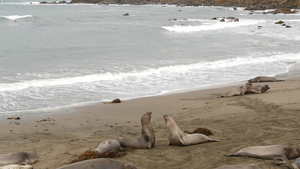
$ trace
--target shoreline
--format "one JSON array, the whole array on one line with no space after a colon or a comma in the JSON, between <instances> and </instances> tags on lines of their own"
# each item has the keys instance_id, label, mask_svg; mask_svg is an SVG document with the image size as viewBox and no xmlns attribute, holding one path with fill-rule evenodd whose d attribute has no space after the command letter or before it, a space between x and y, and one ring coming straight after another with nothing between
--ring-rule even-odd
<instances>
[{"instance_id":1,"label":"shoreline","mask_svg":"<svg viewBox=\"0 0 300 169\"><path fill-rule=\"evenodd\" d=\"M278 168L285 168L273 165L273 161L239 157L231 158L222 156L247 146L277 144L297 146L300 139L298 133L299 125L300 102L299 98L300 90L300 77L295 77L282 82L267 82L271 89L265 93L223 98L218 97L221 93L231 90L232 86L200 90L127 100L117 104L105 104L101 103L88 106L83 106L40 115L34 114L22 117L21 120L12 120L2 119L0 125L0 133L2 138L0 142L0 154L18 151L36 151L40 159L32 167L40 169L52 169L64 165L87 150L97 147L100 142L109 139L116 139L120 137L139 137L141 130L140 117L148 111L152 111L152 124L156 137L156 143L154 149L136 149L124 156L116 159L133 163L138 169L163 168L169 169L178 168L199 168L207 169L229 164L244 164L257 163L263 168L273 167ZM199 127L209 128L215 134L210 137L222 140L215 143L206 143L183 147L179 146L168 146L165 123L161 117L165 114L171 114L181 129L191 131Z\"/></svg>"}]
</instances>

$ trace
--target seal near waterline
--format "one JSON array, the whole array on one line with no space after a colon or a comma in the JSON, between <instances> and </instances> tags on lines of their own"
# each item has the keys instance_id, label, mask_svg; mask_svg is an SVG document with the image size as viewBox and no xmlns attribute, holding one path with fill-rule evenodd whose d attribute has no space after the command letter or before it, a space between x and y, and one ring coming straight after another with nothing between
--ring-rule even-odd
<instances>
[{"instance_id":1,"label":"seal near waterline","mask_svg":"<svg viewBox=\"0 0 300 169\"><path fill-rule=\"evenodd\" d=\"M252 79L249 79L248 81L249 83L253 83L268 82L276 82L285 81L283 80L277 80L276 78L265 76L259 76Z\"/></svg>"},{"instance_id":2,"label":"seal near waterline","mask_svg":"<svg viewBox=\"0 0 300 169\"><path fill-rule=\"evenodd\" d=\"M240 86L229 91L221 95L221 97L225 97L238 96L242 95L242 96L247 92L248 88L249 88L253 85L250 83L245 83L244 85Z\"/></svg>"},{"instance_id":3,"label":"seal near waterline","mask_svg":"<svg viewBox=\"0 0 300 169\"><path fill-rule=\"evenodd\" d=\"M230 165L222 166L214 169L260 169L260 167L256 164L251 164L247 165Z\"/></svg>"},{"instance_id":4,"label":"seal near waterline","mask_svg":"<svg viewBox=\"0 0 300 169\"><path fill-rule=\"evenodd\" d=\"M32 169L34 168L30 165L23 165L11 164L13 165L8 165L0 167L0 169Z\"/></svg>"},{"instance_id":5,"label":"seal near waterline","mask_svg":"<svg viewBox=\"0 0 300 169\"><path fill-rule=\"evenodd\" d=\"M152 128L151 122L151 118L152 112L147 112L141 117L142 131L141 135L139 138L135 139L127 138L119 139L117 140L123 148L124 147L130 147L140 149L144 149L148 148L150 149L154 147L155 143L155 136L154 132Z\"/></svg>"},{"instance_id":6,"label":"seal near waterline","mask_svg":"<svg viewBox=\"0 0 300 169\"><path fill-rule=\"evenodd\" d=\"M230 157L235 156L250 157L264 159L269 159L273 160L276 158L289 159L293 159L299 157L300 157L300 149L298 148L293 148L288 146L282 145L269 145L267 146L257 146L247 147L240 150L238 152L226 155L226 156Z\"/></svg>"},{"instance_id":7,"label":"seal near waterline","mask_svg":"<svg viewBox=\"0 0 300 169\"><path fill-rule=\"evenodd\" d=\"M57 168L58 169L135 169L137 168L133 165L129 163L117 160L105 158L97 158L99 159L94 159L82 161L80 162L74 163Z\"/></svg>"},{"instance_id":8,"label":"seal near waterline","mask_svg":"<svg viewBox=\"0 0 300 169\"><path fill-rule=\"evenodd\" d=\"M264 85L257 85L253 86L253 85L247 89L246 94L251 93L257 94L264 93L271 88L266 84Z\"/></svg>"},{"instance_id":9,"label":"seal near waterline","mask_svg":"<svg viewBox=\"0 0 300 169\"><path fill-rule=\"evenodd\" d=\"M182 131L178 126L173 118L169 115L164 115L163 117L166 123L166 125L168 133L168 138L170 142L169 145L185 146L190 145L202 143L207 142L218 142L219 140L214 139L210 138L203 134L198 133L192 134L188 134Z\"/></svg>"},{"instance_id":10,"label":"seal near waterline","mask_svg":"<svg viewBox=\"0 0 300 169\"><path fill-rule=\"evenodd\" d=\"M12 153L4 154L0 155L0 167L1 165L18 164L23 164L23 165L27 164L31 164L35 163L38 159L38 157L36 153L26 152L14 152Z\"/></svg>"},{"instance_id":11,"label":"seal near waterline","mask_svg":"<svg viewBox=\"0 0 300 169\"><path fill-rule=\"evenodd\" d=\"M90 151L98 153L99 154L103 154L113 150L120 150L121 146L119 142L116 140L108 140L101 142L96 149L93 149Z\"/></svg>"}]
</instances>

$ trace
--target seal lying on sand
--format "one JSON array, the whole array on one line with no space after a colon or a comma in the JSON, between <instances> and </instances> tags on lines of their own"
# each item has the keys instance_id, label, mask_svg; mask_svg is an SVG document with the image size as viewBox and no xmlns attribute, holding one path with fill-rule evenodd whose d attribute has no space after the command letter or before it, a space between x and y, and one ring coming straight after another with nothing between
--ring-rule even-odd
<instances>
[{"instance_id":1,"label":"seal lying on sand","mask_svg":"<svg viewBox=\"0 0 300 169\"><path fill-rule=\"evenodd\" d=\"M248 88L246 93L252 93L257 94L264 93L268 90L270 89L268 85L264 84L266 85L257 85L253 86L252 84L252 86Z\"/></svg>"},{"instance_id":2,"label":"seal lying on sand","mask_svg":"<svg viewBox=\"0 0 300 169\"><path fill-rule=\"evenodd\" d=\"M256 164L251 164L247 165L230 165L222 166L214 169L260 169L260 167Z\"/></svg>"},{"instance_id":3,"label":"seal lying on sand","mask_svg":"<svg viewBox=\"0 0 300 169\"><path fill-rule=\"evenodd\" d=\"M290 169L300 169L300 158L297 158L292 164L288 164L287 167Z\"/></svg>"},{"instance_id":4,"label":"seal lying on sand","mask_svg":"<svg viewBox=\"0 0 300 169\"><path fill-rule=\"evenodd\" d=\"M251 83L268 82L274 82L285 81L283 80L277 80L276 78L264 76L259 76L252 79L249 79L248 82Z\"/></svg>"},{"instance_id":5,"label":"seal lying on sand","mask_svg":"<svg viewBox=\"0 0 300 169\"><path fill-rule=\"evenodd\" d=\"M11 164L13 165L9 165L0 167L0 169L32 169L34 168L30 165L21 165Z\"/></svg>"},{"instance_id":6,"label":"seal lying on sand","mask_svg":"<svg viewBox=\"0 0 300 169\"><path fill-rule=\"evenodd\" d=\"M154 132L152 128L151 121L151 116L152 112L148 112L141 117L142 131L141 136L137 139L128 139L126 138L117 140L123 148L124 147L129 147L136 148L140 149L153 148L155 143L155 136Z\"/></svg>"},{"instance_id":7,"label":"seal lying on sand","mask_svg":"<svg viewBox=\"0 0 300 169\"><path fill-rule=\"evenodd\" d=\"M20 152L16 152L12 153L4 154L0 155L0 167L1 165L18 164L31 164L35 163L38 159L38 157L36 153Z\"/></svg>"},{"instance_id":8,"label":"seal lying on sand","mask_svg":"<svg viewBox=\"0 0 300 169\"><path fill-rule=\"evenodd\" d=\"M104 158L101 158L97 159L93 159L79 162L70 164L62 167L56 169L135 169L137 168L133 165L132 164L117 160L110 159Z\"/></svg>"},{"instance_id":9,"label":"seal lying on sand","mask_svg":"<svg viewBox=\"0 0 300 169\"><path fill-rule=\"evenodd\" d=\"M203 134L198 133L192 134L188 134L182 131L177 125L175 121L172 117L168 115L164 115L163 117L166 123L167 128L168 132L168 138L170 142L170 145L190 145L202 143L207 142L218 142L219 140L212 139Z\"/></svg>"},{"instance_id":10,"label":"seal lying on sand","mask_svg":"<svg viewBox=\"0 0 300 169\"><path fill-rule=\"evenodd\" d=\"M284 164L288 169L300 169L300 157L296 159L293 163L290 163L288 159L279 157L280 158L276 158L275 157L274 162L276 165L280 165Z\"/></svg>"},{"instance_id":11,"label":"seal lying on sand","mask_svg":"<svg viewBox=\"0 0 300 169\"><path fill-rule=\"evenodd\" d=\"M227 155L225 155L229 157L232 156L238 156L251 157L263 159L270 159L274 160L274 158L278 158L279 157L283 159L291 159L295 158L300 157L300 149L298 148L293 148L288 146L280 145L271 145L267 146L259 146L247 147L242 149L235 153Z\"/></svg>"},{"instance_id":12,"label":"seal lying on sand","mask_svg":"<svg viewBox=\"0 0 300 169\"><path fill-rule=\"evenodd\" d=\"M247 92L248 88L252 86L252 84L250 83L246 83L242 86L237 87L239 88L235 88L221 95L221 97L227 97L236 96L243 95Z\"/></svg>"},{"instance_id":13,"label":"seal lying on sand","mask_svg":"<svg viewBox=\"0 0 300 169\"><path fill-rule=\"evenodd\" d=\"M121 147L120 143L116 140L107 140L102 142L101 142L96 149L90 150L93 152L100 153L98 154L103 154L113 150L119 150Z\"/></svg>"}]
</instances>

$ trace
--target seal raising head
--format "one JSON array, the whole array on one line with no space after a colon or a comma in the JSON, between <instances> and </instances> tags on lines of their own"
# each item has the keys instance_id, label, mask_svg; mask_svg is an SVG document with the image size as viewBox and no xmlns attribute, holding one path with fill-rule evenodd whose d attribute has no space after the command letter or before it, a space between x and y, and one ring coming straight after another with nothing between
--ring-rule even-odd
<instances>
[{"instance_id":1,"label":"seal raising head","mask_svg":"<svg viewBox=\"0 0 300 169\"><path fill-rule=\"evenodd\" d=\"M126 139L128 138L118 140L122 147L127 147L138 148L142 149L149 148L149 149L154 147L155 143L155 136L154 132L152 128L151 122L151 118L152 112L147 112L141 117L142 131L141 135L139 138L135 139Z\"/></svg>"},{"instance_id":2,"label":"seal raising head","mask_svg":"<svg viewBox=\"0 0 300 169\"><path fill-rule=\"evenodd\" d=\"M185 145L183 146L197 144L207 142L218 142L219 140L212 139L203 134L198 133L192 134L188 134L182 131L178 126L173 118L169 115L164 115L163 117L166 123L166 125L168 133L168 138L170 142L170 145Z\"/></svg>"}]
</instances>

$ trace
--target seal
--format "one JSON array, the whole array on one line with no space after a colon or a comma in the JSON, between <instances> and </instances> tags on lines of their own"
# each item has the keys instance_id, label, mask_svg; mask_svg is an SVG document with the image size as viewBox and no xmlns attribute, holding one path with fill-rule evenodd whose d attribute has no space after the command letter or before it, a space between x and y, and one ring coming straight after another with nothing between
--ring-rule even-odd
<instances>
[{"instance_id":1,"label":"seal","mask_svg":"<svg viewBox=\"0 0 300 169\"><path fill-rule=\"evenodd\" d=\"M168 133L168 138L170 142L169 145L185 146L190 145L202 143L207 142L217 142L220 140L212 139L203 134L198 133L192 134L188 134L182 131L178 126L173 118L169 115L164 115L163 117L166 123L166 125Z\"/></svg>"},{"instance_id":2,"label":"seal","mask_svg":"<svg viewBox=\"0 0 300 169\"><path fill-rule=\"evenodd\" d=\"M248 81L249 83L253 83L268 82L276 82L285 81L283 80L277 80L276 78L264 76L259 76L252 79L249 79Z\"/></svg>"},{"instance_id":3,"label":"seal","mask_svg":"<svg viewBox=\"0 0 300 169\"><path fill-rule=\"evenodd\" d=\"M124 147L130 147L140 149L145 149L149 148L150 149L154 147L155 143L155 136L154 132L152 128L151 122L151 118L152 112L147 112L141 117L142 131L141 135L139 138L135 139L127 139L129 138L119 139L117 140L123 148Z\"/></svg>"},{"instance_id":4,"label":"seal","mask_svg":"<svg viewBox=\"0 0 300 169\"><path fill-rule=\"evenodd\" d=\"M90 150L93 152L100 153L98 154L103 154L113 150L120 150L121 146L119 142L116 140L107 140L102 142L101 142L96 149Z\"/></svg>"},{"instance_id":5,"label":"seal","mask_svg":"<svg viewBox=\"0 0 300 169\"><path fill-rule=\"evenodd\" d=\"M13 165L8 165L0 167L0 169L32 169L34 168L30 165L21 165L11 164Z\"/></svg>"},{"instance_id":6,"label":"seal","mask_svg":"<svg viewBox=\"0 0 300 169\"><path fill-rule=\"evenodd\" d=\"M266 84L264 85L257 85L253 86L253 85L247 89L246 94L251 93L257 94L264 93L271 88Z\"/></svg>"},{"instance_id":7,"label":"seal","mask_svg":"<svg viewBox=\"0 0 300 169\"><path fill-rule=\"evenodd\" d=\"M267 146L257 146L247 147L242 149L235 153L226 155L227 156L229 157L234 156L251 157L263 159L269 159L273 160L276 158L289 159L293 159L299 157L300 157L300 149L298 148L293 148L288 146L282 145L269 145Z\"/></svg>"},{"instance_id":8,"label":"seal","mask_svg":"<svg viewBox=\"0 0 300 169\"><path fill-rule=\"evenodd\" d=\"M248 88L252 86L252 84L250 83L245 83L244 85L240 86L229 91L221 95L221 97L225 97L238 96L243 95L247 92Z\"/></svg>"},{"instance_id":9,"label":"seal","mask_svg":"<svg viewBox=\"0 0 300 169\"><path fill-rule=\"evenodd\" d=\"M300 169L300 158L298 158L291 164L290 164L286 166L290 169Z\"/></svg>"},{"instance_id":10,"label":"seal","mask_svg":"<svg viewBox=\"0 0 300 169\"><path fill-rule=\"evenodd\" d=\"M64 166L57 168L58 169L135 169L137 168L133 165L129 163L117 160L110 159L104 158L97 158L99 159L94 159L82 161L80 162L74 163Z\"/></svg>"},{"instance_id":11,"label":"seal","mask_svg":"<svg viewBox=\"0 0 300 169\"><path fill-rule=\"evenodd\" d=\"M222 166L214 169L260 169L260 167L256 164L251 164L247 165L230 165Z\"/></svg>"},{"instance_id":12,"label":"seal","mask_svg":"<svg viewBox=\"0 0 300 169\"><path fill-rule=\"evenodd\" d=\"M38 157L36 153L24 152L14 152L12 153L4 154L0 155L0 167L1 165L18 164L23 164L23 165L27 164L31 164L35 163L38 159Z\"/></svg>"}]
</instances>

